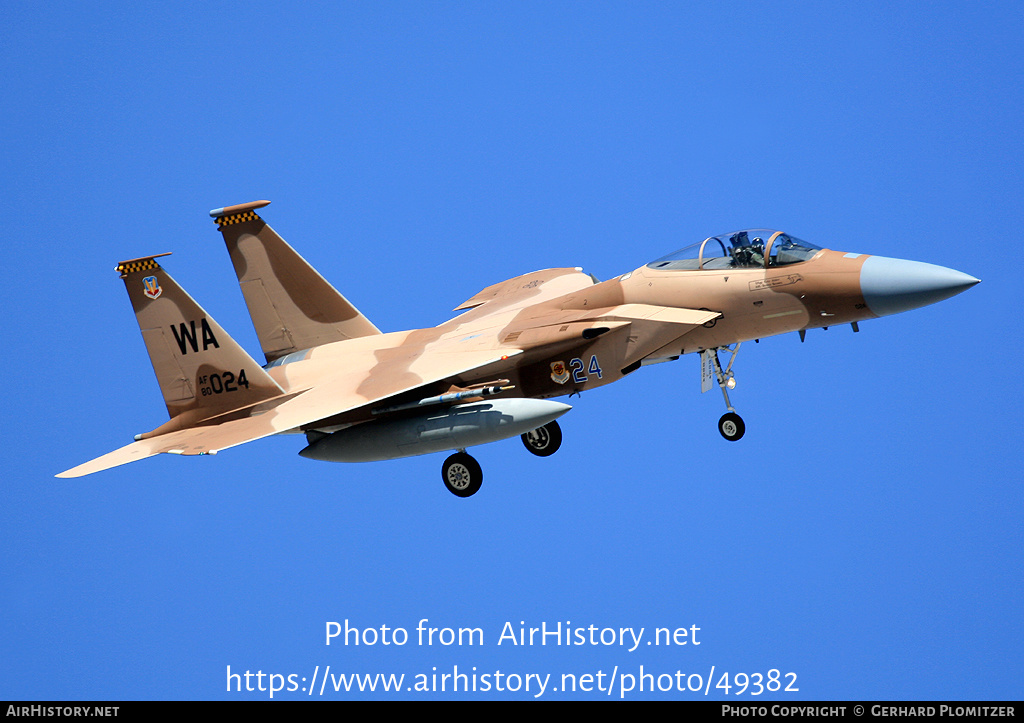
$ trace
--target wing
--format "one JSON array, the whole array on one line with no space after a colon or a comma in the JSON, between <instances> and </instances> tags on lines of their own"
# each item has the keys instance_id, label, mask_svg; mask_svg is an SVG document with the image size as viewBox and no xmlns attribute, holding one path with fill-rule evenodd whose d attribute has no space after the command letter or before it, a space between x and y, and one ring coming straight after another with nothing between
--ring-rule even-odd
<instances>
[{"instance_id":1,"label":"wing","mask_svg":"<svg viewBox=\"0 0 1024 723\"><path fill-rule=\"evenodd\" d=\"M595 285L593 277L584 273L578 268L555 268L530 273L495 284L484 289L454 309L458 311L477 308L486 304L490 310L534 304Z\"/></svg>"},{"instance_id":2,"label":"wing","mask_svg":"<svg viewBox=\"0 0 1024 723\"><path fill-rule=\"evenodd\" d=\"M260 404L244 411L247 416L231 419L237 412L222 416L229 418L219 423L214 419L204 426L183 429L145 438L57 475L62 478L78 477L163 453L187 455L209 455L234 446L291 430L371 404L419 387L470 372L486 373L488 367L507 367L509 358L522 353L518 350L484 350L434 354L418 359L415 351L403 350L384 362L379 360L380 350L367 349L345 357L348 367L357 371L343 372L331 377L329 381L301 392ZM372 378L366 371L372 368Z\"/></svg>"}]
</instances>

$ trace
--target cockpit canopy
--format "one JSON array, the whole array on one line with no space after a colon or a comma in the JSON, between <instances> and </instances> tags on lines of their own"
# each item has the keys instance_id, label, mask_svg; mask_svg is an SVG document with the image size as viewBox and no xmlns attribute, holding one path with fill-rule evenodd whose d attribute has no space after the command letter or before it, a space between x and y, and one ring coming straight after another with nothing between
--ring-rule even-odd
<instances>
[{"instance_id":1,"label":"cockpit canopy","mask_svg":"<svg viewBox=\"0 0 1024 723\"><path fill-rule=\"evenodd\" d=\"M718 270L740 268L765 268L783 266L809 260L822 248L785 233L768 229L748 229L712 237L660 258L648 264L648 268L663 270Z\"/></svg>"}]
</instances>

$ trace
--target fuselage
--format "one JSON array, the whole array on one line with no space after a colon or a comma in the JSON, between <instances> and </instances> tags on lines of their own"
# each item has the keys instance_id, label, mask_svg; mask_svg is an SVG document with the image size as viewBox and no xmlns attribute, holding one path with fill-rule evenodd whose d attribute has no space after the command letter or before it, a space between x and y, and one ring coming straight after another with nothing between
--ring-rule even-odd
<instances>
[{"instance_id":1,"label":"fuselage","mask_svg":"<svg viewBox=\"0 0 1024 723\"><path fill-rule=\"evenodd\" d=\"M464 498L479 489L483 472L464 448L519 435L530 453L545 457L558 449L562 435L556 420L571 408L549 398L568 396L614 382L646 365L700 352L702 390L719 383L728 412L718 421L723 438L736 442L746 429L726 391L734 385L731 368L739 342L796 331L861 321L935 303L973 286L979 280L954 270L923 263L823 249L782 232L754 228L711 237L602 283L577 268L545 269L492 284L455 308L461 314L435 327L383 334L256 214L266 200L211 211L223 234L268 364L262 367L150 256L122 262L116 267L131 300L171 420L125 446L58 475L73 478L158 454L207 455L274 434L305 433L309 443L302 456L330 461L364 461L456 450L442 465L442 477L452 493ZM718 355L724 347L733 355L724 368Z\"/></svg>"},{"instance_id":2,"label":"fuselage","mask_svg":"<svg viewBox=\"0 0 1024 723\"><path fill-rule=\"evenodd\" d=\"M818 248L774 231L765 247L758 236L748 243L748 231L721 237L719 255L712 255L706 240L693 259L669 256L598 284L579 269L551 269L524 275L489 288L462 307L470 310L436 327L349 340L294 354L268 369L287 392L314 386L339 365L370 369L364 384L367 399L374 397L374 361L386 362L392 373L396 357L408 361L402 367L410 382L429 377L433 355L494 349L497 362L451 381L449 386L416 390L419 397L504 379L512 389L501 396L547 398L568 395L611 383L647 364L750 340L814 328L853 323L924 305L952 296L977 283L977 279L940 266ZM713 318L699 325L672 324L636 311L656 308L713 311ZM363 408L320 422L315 428L330 430L373 419L373 408ZM524 299L522 289L537 293ZM784 242L790 250L788 257L781 249ZM747 246L736 245L739 234Z\"/></svg>"}]
</instances>

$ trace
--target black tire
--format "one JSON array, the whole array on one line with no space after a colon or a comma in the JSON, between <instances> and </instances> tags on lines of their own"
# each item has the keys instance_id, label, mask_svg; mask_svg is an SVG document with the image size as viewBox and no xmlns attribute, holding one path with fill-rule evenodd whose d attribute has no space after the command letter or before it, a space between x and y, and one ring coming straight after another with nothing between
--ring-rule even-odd
<instances>
[{"instance_id":1,"label":"black tire","mask_svg":"<svg viewBox=\"0 0 1024 723\"><path fill-rule=\"evenodd\" d=\"M546 425L521 435L524 446L534 455L544 457L554 454L560 447L562 440L562 435L559 425L555 420Z\"/></svg>"},{"instance_id":2,"label":"black tire","mask_svg":"<svg viewBox=\"0 0 1024 723\"><path fill-rule=\"evenodd\" d=\"M727 441L737 441L742 438L745 432L745 424L740 416L732 412L728 412L721 417L718 423L718 427L721 434Z\"/></svg>"},{"instance_id":3,"label":"black tire","mask_svg":"<svg viewBox=\"0 0 1024 723\"><path fill-rule=\"evenodd\" d=\"M483 476L481 467L473 457L463 452L459 452L448 457L443 464L441 473L444 484L451 493L459 497L469 497L476 493L481 487Z\"/></svg>"}]
</instances>

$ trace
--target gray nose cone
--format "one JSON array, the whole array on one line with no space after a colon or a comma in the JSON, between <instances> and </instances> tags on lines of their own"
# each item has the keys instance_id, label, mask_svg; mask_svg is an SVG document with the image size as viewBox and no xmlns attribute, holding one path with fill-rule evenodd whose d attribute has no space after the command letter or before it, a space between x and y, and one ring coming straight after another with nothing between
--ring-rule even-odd
<instances>
[{"instance_id":1,"label":"gray nose cone","mask_svg":"<svg viewBox=\"0 0 1024 723\"><path fill-rule=\"evenodd\" d=\"M955 270L931 264L876 256L869 256L863 265L860 277L862 294L870 310L878 316L890 315L935 303L953 296L979 283L978 279Z\"/></svg>"}]
</instances>

